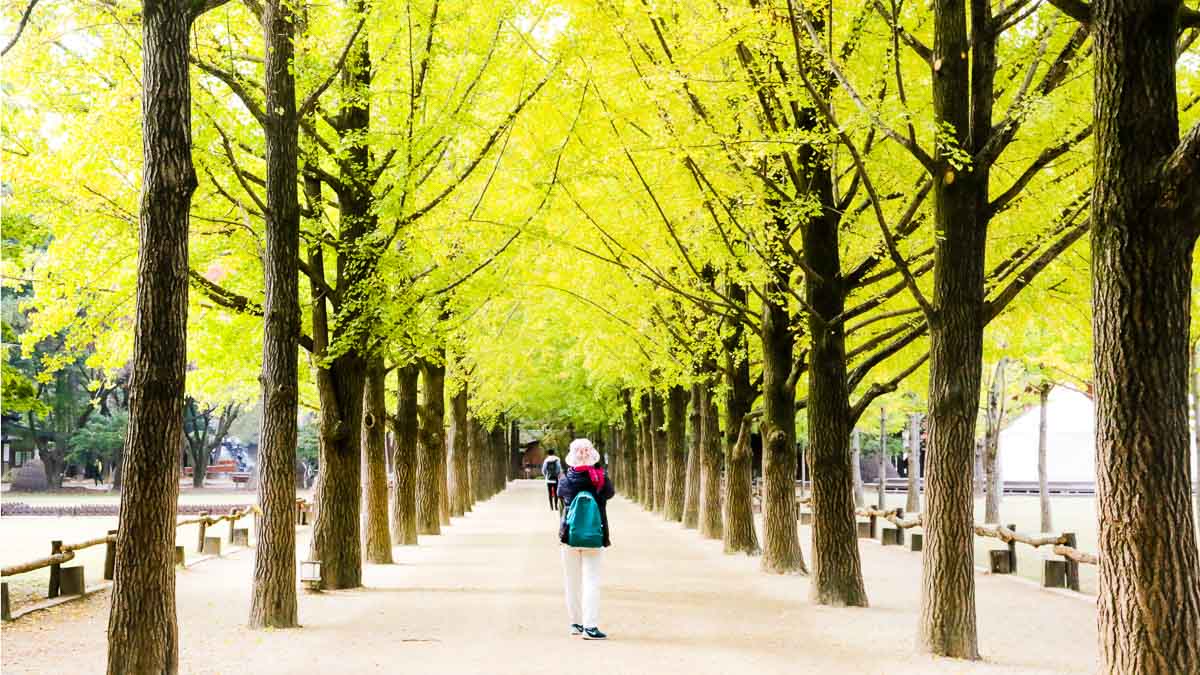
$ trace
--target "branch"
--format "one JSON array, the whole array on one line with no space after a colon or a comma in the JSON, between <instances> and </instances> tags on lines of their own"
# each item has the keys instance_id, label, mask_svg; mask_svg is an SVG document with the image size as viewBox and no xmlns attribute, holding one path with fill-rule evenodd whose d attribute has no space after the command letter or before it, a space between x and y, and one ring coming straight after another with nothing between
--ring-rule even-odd
<instances>
[{"instance_id":1,"label":"branch","mask_svg":"<svg viewBox=\"0 0 1200 675\"><path fill-rule=\"evenodd\" d=\"M1200 133L1200 122L1196 122L1187 132L1171 155L1166 158L1160 170L1159 183L1162 189L1158 202L1173 215L1176 222L1189 223L1195 233L1200 233L1200 174Z\"/></svg>"},{"instance_id":2,"label":"branch","mask_svg":"<svg viewBox=\"0 0 1200 675\"><path fill-rule=\"evenodd\" d=\"M332 70L326 79L314 90L308 95L298 109L296 114L300 118L307 117L315 108L320 98L344 68L349 54L365 24L366 16L360 18L360 19L338 58Z\"/></svg>"},{"instance_id":3,"label":"branch","mask_svg":"<svg viewBox=\"0 0 1200 675\"><path fill-rule=\"evenodd\" d=\"M1051 4L1070 17L1081 23L1091 23L1092 8L1089 4L1080 0L1050 0ZM1179 28L1184 29L1200 26L1200 11L1194 10L1181 3L1179 13Z\"/></svg>"},{"instance_id":4,"label":"branch","mask_svg":"<svg viewBox=\"0 0 1200 675\"><path fill-rule=\"evenodd\" d=\"M867 191L883 238L894 264L903 276L914 299L928 320L932 320L934 316L934 309L921 291L909 267L897 248L896 243L882 210L882 203L857 148L846 132L840 127L827 101L819 93L809 80L806 69L801 68L800 73L804 85L829 125L831 129L835 129L843 145L847 148L862 178L863 186ZM788 0L788 6L797 59L801 60L794 0ZM820 39L810 27L810 32L815 40Z\"/></svg>"},{"instance_id":5,"label":"branch","mask_svg":"<svg viewBox=\"0 0 1200 675\"><path fill-rule=\"evenodd\" d=\"M196 287L206 296L219 305L238 313L254 316L263 316L263 308L260 302L252 300L247 297L225 288L209 280L198 272L189 268L188 273L192 285Z\"/></svg>"},{"instance_id":6,"label":"branch","mask_svg":"<svg viewBox=\"0 0 1200 675\"><path fill-rule=\"evenodd\" d=\"M1062 141L1056 145L1043 149L1039 155L1017 178L1010 187L992 201L988 206L991 216L1007 208L1011 203L1045 167L1068 152L1092 134L1093 126L1089 125L1072 136Z\"/></svg>"},{"instance_id":7,"label":"branch","mask_svg":"<svg viewBox=\"0 0 1200 675\"><path fill-rule=\"evenodd\" d=\"M513 122L523 109L540 91L549 81L555 68L551 68L544 78L535 86L531 92L519 101L515 108L510 111L488 138L481 149L471 161L462 173L458 176L444 189L423 206L398 219L388 240L389 244L402 229L435 208L469 178L504 132Z\"/></svg>"},{"instance_id":8,"label":"branch","mask_svg":"<svg viewBox=\"0 0 1200 675\"><path fill-rule=\"evenodd\" d=\"M799 14L795 10L794 1L788 0L788 6L791 17L792 31L796 33L797 17L803 23L817 52L825 61L827 66L841 84L843 89L850 97L860 111L868 115L873 125L887 136L909 152L928 172L933 173L937 170L933 158L922 148L897 132L887 125L874 110L869 108L832 57L827 51L819 33L815 28L805 8L801 6Z\"/></svg>"},{"instance_id":9,"label":"branch","mask_svg":"<svg viewBox=\"0 0 1200 675\"><path fill-rule=\"evenodd\" d=\"M850 421L852 426L859 419L873 402L881 396L896 391L900 384L923 365L928 360L930 355L928 351L916 359L908 366L893 378L883 383L874 383L852 407Z\"/></svg>"},{"instance_id":10,"label":"branch","mask_svg":"<svg viewBox=\"0 0 1200 675\"><path fill-rule=\"evenodd\" d=\"M875 9L888 23L890 28L897 33L901 40L908 46L924 61L928 64L932 64L932 49L927 46L901 26L899 25L898 16L894 21L892 15L883 4L880 0L875 0L873 4Z\"/></svg>"},{"instance_id":11,"label":"branch","mask_svg":"<svg viewBox=\"0 0 1200 675\"><path fill-rule=\"evenodd\" d=\"M240 74L227 71L195 57L191 57L190 61L203 71L224 83L240 100L247 109L261 125L266 125L267 117L261 104L254 98Z\"/></svg>"},{"instance_id":12,"label":"branch","mask_svg":"<svg viewBox=\"0 0 1200 675\"><path fill-rule=\"evenodd\" d=\"M191 19L193 21L203 14L224 5L229 0L193 0L191 11Z\"/></svg>"},{"instance_id":13,"label":"branch","mask_svg":"<svg viewBox=\"0 0 1200 675\"><path fill-rule=\"evenodd\" d=\"M0 57L5 56L16 44L23 32L30 18L33 11L39 0L30 0L20 18L15 32L13 36L0 52Z\"/></svg>"}]
</instances>

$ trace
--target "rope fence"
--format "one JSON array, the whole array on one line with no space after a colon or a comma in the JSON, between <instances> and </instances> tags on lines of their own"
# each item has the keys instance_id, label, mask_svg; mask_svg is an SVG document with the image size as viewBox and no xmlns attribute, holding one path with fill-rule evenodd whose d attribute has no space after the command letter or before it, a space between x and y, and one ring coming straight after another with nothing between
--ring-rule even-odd
<instances>
[{"instance_id":1,"label":"rope fence","mask_svg":"<svg viewBox=\"0 0 1200 675\"><path fill-rule=\"evenodd\" d=\"M0 568L0 577L11 577L50 567L50 577L47 599L51 600L62 597L67 600L83 597L87 592L82 565L63 567L77 556L75 552L102 545L106 546L103 579L110 582L115 576L117 530L109 530L106 535L74 543L65 544L60 540L52 540L50 556ZM201 511L198 516L179 520L175 523L175 529L191 525L200 525L196 552L210 556L221 556L221 537L209 536L209 528L224 522L229 522L228 544L250 548L249 528L237 526L238 521L252 515L259 517L263 514L257 505L231 507L229 513L217 516L210 515L208 511ZM9 621L13 619L10 604L8 580L0 583L0 620ZM295 523L302 526L311 522L312 505L303 498L296 498ZM186 547L176 545L175 550L175 566L186 566Z\"/></svg>"}]
</instances>

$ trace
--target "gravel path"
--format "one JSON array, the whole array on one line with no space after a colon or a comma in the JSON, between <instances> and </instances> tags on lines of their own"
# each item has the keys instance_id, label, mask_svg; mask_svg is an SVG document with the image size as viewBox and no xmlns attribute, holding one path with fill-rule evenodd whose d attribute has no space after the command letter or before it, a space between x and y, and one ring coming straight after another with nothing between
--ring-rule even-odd
<instances>
[{"instance_id":1,"label":"gravel path","mask_svg":"<svg viewBox=\"0 0 1200 675\"><path fill-rule=\"evenodd\" d=\"M589 663L604 673L834 673L1094 672L1097 667L1093 604L1008 578L977 576L977 598L983 662L973 664L914 655L912 645L918 605L919 555L866 542L861 545L872 609L817 608L808 602L805 578L768 576L758 571L757 559L723 555L719 546L620 499L610 505L614 546L606 552L602 626L612 638L604 643L580 641L567 635L553 513L547 508L542 484L522 481L459 520L440 537L424 537L419 547L396 549L397 565L366 567L365 589L301 595L302 630L255 632L244 629L253 559L249 550L178 573L182 673L555 673ZM1 632L4 674L48 672L103 673L108 592L6 624Z\"/></svg>"}]
</instances>

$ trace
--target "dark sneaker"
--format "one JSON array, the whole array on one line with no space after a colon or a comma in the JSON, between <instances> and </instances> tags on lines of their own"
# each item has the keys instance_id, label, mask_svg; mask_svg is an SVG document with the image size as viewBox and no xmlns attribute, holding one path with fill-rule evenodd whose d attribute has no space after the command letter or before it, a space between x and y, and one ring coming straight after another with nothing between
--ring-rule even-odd
<instances>
[{"instance_id":1,"label":"dark sneaker","mask_svg":"<svg viewBox=\"0 0 1200 675\"><path fill-rule=\"evenodd\" d=\"M588 640L602 640L607 639L607 635L595 627L585 628L583 634L583 639Z\"/></svg>"},{"instance_id":2,"label":"dark sneaker","mask_svg":"<svg viewBox=\"0 0 1200 675\"><path fill-rule=\"evenodd\" d=\"M570 635L575 636L583 635L585 631L583 626L580 624L570 624Z\"/></svg>"}]
</instances>

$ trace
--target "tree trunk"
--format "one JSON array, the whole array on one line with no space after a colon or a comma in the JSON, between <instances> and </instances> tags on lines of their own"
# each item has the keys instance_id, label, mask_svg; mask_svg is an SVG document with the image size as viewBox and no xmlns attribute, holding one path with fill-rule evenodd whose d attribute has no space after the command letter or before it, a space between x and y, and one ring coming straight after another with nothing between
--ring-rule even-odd
<instances>
[{"instance_id":1,"label":"tree trunk","mask_svg":"<svg viewBox=\"0 0 1200 675\"><path fill-rule=\"evenodd\" d=\"M507 484L505 470L505 458L507 447L507 424L505 416L502 414L492 432L493 456L494 494L498 494L504 490Z\"/></svg>"},{"instance_id":2,"label":"tree trunk","mask_svg":"<svg viewBox=\"0 0 1200 675\"><path fill-rule=\"evenodd\" d=\"M686 421L687 411L687 391L683 386L673 385L668 389L667 410L666 455L666 470L664 478L664 515L668 521L682 522L687 481Z\"/></svg>"},{"instance_id":3,"label":"tree trunk","mask_svg":"<svg viewBox=\"0 0 1200 675\"><path fill-rule=\"evenodd\" d=\"M418 435L419 431L417 397L419 370L416 364L397 366L397 409L395 423L395 439L393 459L394 474L391 517L392 541L397 545L409 546L418 544L416 484L418 471Z\"/></svg>"},{"instance_id":4,"label":"tree trunk","mask_svg":"<svg viewBox=\"0 0 1200 675\"><path fill-rule=\"evenodd\" d=\"M507 459L509 467L509 472L508 476L509 480L515 480L520 477L520 453L516 450L521 447L520 440L520 431L519 420L514 419L511 423L510 428L508 455Z\"/></svg>"},{"instance_id":5,"label":"tree trunk","mask_svg":"<svg viewBox=\"0 0 1200 675\"><path fill-rule=\"evenodd\" d=\"M478 502L487 499L487 472L486 467L487 457L486 436L479 421L475 417L468 416L467 434L469 474L468 483L472 491L473 501Z\"/></svg>"},{"instance_id":6,"label":"tree trunk","mask_svg":"<svg viewBox=\"0 0 1200 675\"><path fill-rule=\"evenodd\" d=\"M742 553L749 555L758 555L762 552L759 547L753 519L751 503L752 468L753 456L750 446L750 424L746 415L742 415L737 437L729 451L726 492L724 550L725 554Z\"/></svg>"},{"instance_id":7,"label":"tree trunk","mask_svg":"<svg viewBox=\"0 0 1200 675\"><path fill-rule=\"evenodd\" d=\"M700 384L699 395L700 419L700 489L698 498L699 524L701 537L720 540L723 536L723 527L721 493L722 441L718 408L711 387L716 383L709 378ZM716 364L711 364L710 374L716 372Z\"/></svg>"},{"instance_id":8,"label":"tree trunk","mask_svg":"<svg viewBox=\"0 0 1200 675\"><path fill-rule=\"evenodd\" d=\"M1192 477L1195 492L1194 503L1194 524L1196 525L1198 537L1200 537L1200 340L1197 340L1192 349L1193 358L1192 381L1193 426L1195 455L1195 465Z\"/></svg>"},{"instance_id":9,"label":"tree trunk","mask_svg":"<svg viewBox=\"0 0 1200 675\"><path fill-rule=\"evenodd\" d=\"M809 598L816 604L838 606L868 606L868 600L863 583L858 545L854 497L855 458L848 447L853 418L849 398L844 322L834 320L845 311L846 286L841 278L839 230L839 216L830 206L834 201L828 168L819 168L809 174L810 188L824 206L819 215L811 217L802 229L804 261L814 274L805 274L806 301L811 308L808 318L811 345L808 360L808 446L806 454L811 478L812 537L813 575ZM827 161L822 151L819 155L802 157L807 166ZM802 154L812 155L815 150L805 149Z\"/></svg>"},{"instance_id":10,"label":"tree trunk","mask_svg":"<svg viewBox=\"0 0 1200 675\"><path fill-rule=\"evenodd\" d=\"M1041 533L1051 533L1053 528L1051 504L1048 486L1047 463L1047 408L1048 396L1052 387L1044 383L1039 390L1039 430L1038 453L1038 471Z\"/></svg>"},{"instance_id":11,"label":"tree trunk","mask_svg":"<svg viewBox=\"0 0 1200 675\"><path fill-rule=\"evenodd\" d=\"M921 416L917 414L910 414L909 418L908 441L909 450L907 486L907 497L905 509L906 513L920 513L920 470L921 462L920 439Z\"/></svg>"},{"instance_id":12,"label":"tree trunk","mask_svg":"<svg viewBox=\"0 0 1200 675\"><path fill-rule=\"evenodd\" d=\"M341 188L337 195L339 222L336 263L336 288L343 304L337 310L337 330L350 333L339 337L349 343L327 367L318 366L317 381L321 407L321 476L317 491L317 516L313 528L310 557L321 561L322 587L329 589L361 587L362 545L360 536L363 391L367 369L366 337L374 322L367 311L372 294L378 256L377 244L378 216L370 182L362 178L374 165L367 138L370 127L370 90L373 71L369 49L370 39L364 30L350 49L341 76L342 107L333 121L344 148L344 156L339 162ZM324 362L328 348L334 344L324 289L314 289L314 355ZM310 272L319 279L325 278L321 243L310 245L318 259L310 262ZM352 0L354 11L365 12L364 0Z\"/></svg>"},{"instance_id":13,"label":"tree trunk","mask_svg":"<svg viewBox=\"0 0 1200 675\"><path fill-rule=\"evenodd\" d=\"M785 295L784 287L790 267L776 259L765 294L768 301L763 303L761 336L763 355L763 397L764 413L760 429L763 440L763 474L762 507L764 538L762 569L770 573L807 573L798 537L795 488L797 461L795 441L795 392L789 380L793 366L793 332L790 327L787 307L776 299ZM780 222L778 232L771 230L771 236L786 236L787 224Z\"/></svg>"},{"instance_id":14,"label":"tree trunk","mask_svg":"<svg viewBox=\"0 0 1200 675\"><path fill-rule=\"evenodd\" d=\"M450 474L449 483L451 510L452 516L462 516L471 509L472 501L469 462L469 450L468 395L466 383L464 381L451 399L452 409L450 432Z\"/></svg>"},{"instance_id":15,"label":"tree trunk","mask_svg":"<svg viewBox=\"0 0 1200 675\"><path fill-rule=\"evenodd\" d=\"M632 406L632 393L625 388L622 392L623 405L622 422L622 440L621 463L619 470L621 480L619 484L624 494L635 501L638 499L637 490L637 463L638 431Z\"/></svg>"},{"instance_id":16,"label":"tree trunk","mask_svg":"<svg viewBox=\"0 0 1200 675\"><path fill-rule=\"evenodd\" d=\"M441 532L440 500L441 478L438 473L444 468L443 458L445 445L443 435L444 403L444 366L426 361L421 363L422 401L420 411L420 424L417 478L417 524L419 534L436 535Z\"/></svg>"},{"instance_id":17,"label":"tree trunk","mask_svg":"<svg viewBox=\"0 0 1200 675\"><path fill-rule=\"evenodd\" d=\"M116 546L116 564L108 628L107 670L110 675L174 673L178 670L178 631L176 622L174 557L175 515L179 477L178 446L183 431L188 293L188 233L190 200L197 184L191 157L189 58L189 29L192 19L192 3L175 0L144 0L142 15L143 36L142 119L144 167L139 216L139 245L133 357L130 380L129 423L124 446L124 484Z\"/></svg>"},{"instance_id":18,"label":"tree trunk","mask_svg":"<svg viewBox=\"0 0 1200 675\"><path fill-rule=\"evenodd\" d=\"M1000 523L1000 505L1002 498L1003 487L998 464L999 436L1003 421L1004 413L1005 368L1007 364L1007 357L1002 357L997 365L989 391L984 446L985 491L985 523Z\"/></svg>"},{"instance_id":19,"label":"tree trunk","mask_svg":"<svg viewBox=\"0 0 1200 675\"><path fill-rule=\"evenodd\" d=\"M880 415L879 447L877 456L878 478L876 508L881 509L886 509L887 452L886 408L880 406Z\"/></svg>"},{"instance_id":20,"label":"tree trunk","mask_svg":"<svg viewBox=\"0 0 1200 675\"><path fill-rule=\"evenodd\" d=\"M699 508L701 481L701 458L703 451L702 411L703 407L703 383L697 383L692 386L688 416L690 435L688 446L686 468L686 485L682 520L685 528L696 529L699 525Z\"/></svg>"},{"instance_id":21,"label":"tree trunk","mask_svg":"<svg viewBox=\"0 0 1200 675\"><path fill-rule=\"evenodd\" d=\"M249 624L251 628L286 628L298 626L296 587L295 485L298 397L298 340L301 328L298 274L300 213L298 191L298 124L294 76L290 67L294 50L294 17L290 5L280 0L265 0L262 20L265 44L264 85L268 118L265 123L267 202L264 267L265 284L263 358L260 381L262 406L258 462L258 505L263 515L259 517ZM207 466L208 452L205 448L194 471L202 477L201 463Z\"/></svg>"},{"instance_id":22,"label":"tree trunk","mask_svg":"<svg viewBox=\"0 0 1200 675\"><path fill-rule=\"evenodd\" d=\"M362 459L364 510L362 526L366 561L375 564L393 564L388 515L388 499L385 439L387 417L385 395L385 372L382 356L375 356L369 364L364 394L362 425L362 438L363 452Z\"/></svg>"},{"instance_id":23,"label":"tree trunk","mask_svg":"<svg viewBox=\"0 0 1200 675\"><path fill-rule=\"evenodd\" d=\"M365 365L355 353L347 353L337 358L329 369L318 369L318 388L322 406L320 460L320 479L316 491L317 514L313 527L309 558L321 561L322 586L326 589L356 588L361 585L362 550L360 535L361 488L361 437L363 390L366 378Z\"/></svg>"},{"instance_id":24,"label":"tree trunk","mask_svg":"<svg viewBox=\"0 0 1200 675\"><path fill-rule=\"evenodd\" d=\"M1198 128L1189 131L1190 152L1180 148L1175 83L1176 40L1182 3L1177 0L1098 0L1091 5L1094 40L1094 122L1096 142L1092 209L1093 353L1096 388L1097 483L1101 592L1097 600L1102 673L1200 673L1200 562L1189 504L1187 361L1193 250L1198 230L1195 220L1196 178L1169 184L1163 162L1177 153L1180 164L1195 170Z\"/></svg>"},{"instance_id":25,"label":"tree trunk","mask_svg":"<svg viewBox=\"0 0 1200 675\"><path fill-rule=\"evenodd\" d=\"M852 476L855 508L860 508L866 506L865 491L862 478L861 465L861 434L856 427L852 433L851 438Z\"/></svg>"},{"instance_id":26,"label":"tree trunk","mask_svg":"<svg viewBox=\"0 0 1200 675\"><path fill-rule=\"evenodd\" d=\"M638 486L639 503L647 510L651 510L653 506L653 482L652 478L653 464L653 436L649 394L643 393L640 399L641 403L639 429L640 437L638 452L639 459Z\"/></svg>"},{"instance_id":27,"label":"tree trunk","mask_svg":"<svg viewBox=\"0 0 1200 675\"><path fill-rule=\"evenodd\" d=\"M749 444L750 431L746 418L756 397L750 374L746 340L741 324L735 324L735 328L723 339L723 347L727 384L725 398L725 452L726 456L723 542L725 554L740 553L756 556L761 552L754 523L752 493L753 471L753 457ZM740 304L746 302L747 292L740 285L730 283L726 290L731 300Z\"/></svg>"},{"instance_id":28,"label":"tree trunk","mask_svg":"<svg viewBox=\"0 0 1200 675\"><path fill-rule=\"evenodd\" d=\"M968 659L978 659L975 607L972 473L975 431L981 381L985 252L988 167L958 166L946 150L955 146L976 151L990 132L992 84L988 80L996 65L986 57L994 48L992 28L978 29L992 22L988 2L972 0L972 20L977 29L968 36L965 0L934 0L934 55L933 98L936 121L950 132L950 138L937 146L933 171L936 233L932 310L930 321L929 443L927 468L921 610L917 642L920 650L939 655ZM967 53L973 54L973 66L969 66Z\"/></svg>"},{"instance_id":29,"label":"tree trunk","mask_svg":"<svg viewBox=\"0 0 1200 675\"><path fill-rule=\"evenodd\" d=\"M668 465L669 449L669 436L666 426L668 422L666 414L666 404L660 391L653 390L651 394L651 431L652 453L651 472L653 487L652 509L661 514L665 515L667 510L667 496L666 488L670 469Z\"/></svg>"},{"instance_id":30,"label":"tree trunk","mask_svg":"<svg viewBox=\"0 0 1200 675\"><path fill-rule=\"evenodd\" d=\"M189 442L188 450L192 460L193 467L193 473L192 478L193 488L203 488L209 463L209 450L202 446L194 449Z\"/></svg>"}]
</instances>

